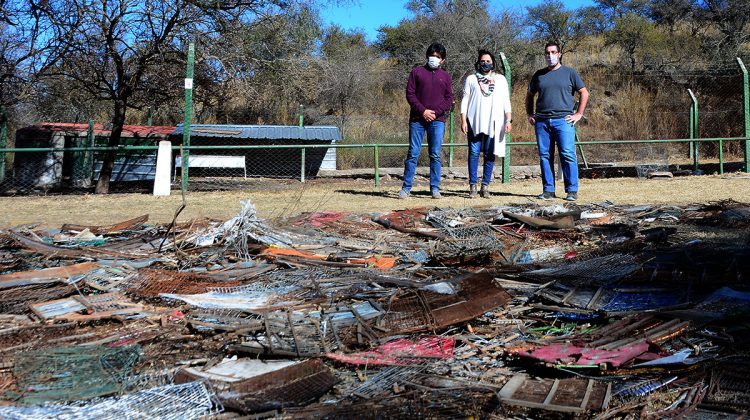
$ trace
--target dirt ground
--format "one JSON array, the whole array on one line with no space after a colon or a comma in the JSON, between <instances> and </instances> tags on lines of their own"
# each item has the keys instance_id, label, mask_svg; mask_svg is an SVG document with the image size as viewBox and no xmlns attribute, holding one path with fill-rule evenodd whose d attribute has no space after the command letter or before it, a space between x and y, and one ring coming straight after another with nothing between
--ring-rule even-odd
<instances>
[{"instance_id":1,"label":"dirt ground","mask_svg":"<svg viewBox=\"0 0 750 420\"><path fill-rule=\"evenodd\" d=\"M380 188L376 188L372 179L313 179L302 183L290 180L254 180L243 190L207 192L189 192L186 196L187 206L177 219L182 222L198 216L224 220L233 216L240 210L240 202L249 199L255 204L261 217L270 218L291 216L305 212L332 210L367 213L425 206L454 207L491 206L526 203L551 204L567 204L564 200L540 201L534 197L541 192L540 179L513 180L510 184L495 183L491 185L491 199L468 199L466 180L445 180L442 185L443 200L430 199L427 179L417 179L410 198L402 201L396 198L401 182L395 178L382 181ZM26 224L34 224L54 228L66 223L105 225L149 213L151 223L169 223L182 201L180 191L174 191L170 197L156 197L144 194L78 195L0 197L0 229ZM617 204L671 204L680 205L732 199L739 202L750 203L750 175L742 173L720 175L692 176L663 179L645 180L633 178L581 179L578 205L608 201ZM558 182L558 196L562 194L562 185Z\"/></svg>"}]
</instances>

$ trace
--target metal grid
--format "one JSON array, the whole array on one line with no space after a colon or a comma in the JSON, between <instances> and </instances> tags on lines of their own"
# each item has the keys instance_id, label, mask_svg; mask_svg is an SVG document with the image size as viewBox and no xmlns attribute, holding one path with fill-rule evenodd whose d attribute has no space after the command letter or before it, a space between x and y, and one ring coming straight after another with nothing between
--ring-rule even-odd
<instances>
[{"instance_id":1,"label":"metal grid","mask_svg":"<svg viewBox=\"0 0 750 420\"><path fill-rule=\"evenodd\" d=\"M227 391L220 392L219 396L227 407L238 409L245 412L255 412L276 409L308 403L320 397L338 382L337 377L318 359L310 359L291 366L232 385Z\"/></svg>"},{"instance_id":2,"label":"metal grid","mask_svg":"<svg viewBox=\"0 0 750 420\"><path fill-rule=\"evenodd\" d=\"M425 218L426 221L436 227L441 228L446 230L455 228L461 226L465 226L467 221L474 223L485 220L484 219L483 215L477 210L473 208L465 208L461 209L439 209L430 211Z\"/></svg>"},{"instance_id":3,"label":"metal grid","mask_svg":"<svg viewBox=\"0 0 750 420\"><path fill-rule=\"evenodd\" d=\"M86 285L94 289L106 292L117 291L123 290L129 286L132 280L136 278L138 274L137 270L125 265L117 267L107 267L100 270L96 270L86 275L83 279Z\"/></svg>"},{"instance_id":4,"label":"metal grid","mask_svg":"<svg viewBox=\"0 0 750 420\"><path fill-rule=\"evenodd\" d=\"M613 254L567 264L525 272L523 275L534 278L564 280L569 283L577 285L608 284L624 278L640 269L641 265L634 256L626 254Z\"/></svg>"},{"instance_id":5,"label":"metal grid","mask_svg":"<svg viewBox=\"0 0 750 420\"><path fill-rule=\"evenodd\" d=\"M708 393L702 403L709 407L731 408L746 412L750 406L750 382L748 379L750 376L750 364L745 360L738 361L729 359L724 362L732 366L723 366L717 369L711 371Z\"/></svg>"},{"instance_id":6,"label":"metal grid","mask_svg":"<svg viewBox=\"0 0 750 420\"><path fill-rule=\"evenodd\" d=\"M445 229L447 235L450 239L441 243L441 245L455 252L461 252L472 253L480 252L484 254L504 248L504 243L499 239L489 223L478 224Z\"/></svg>"},{"instance_id":7,"label":"metal grid","mask_svg":"<svg viewBox=\"0 0 750 420\"><path fill-rule=\"evenodd\" d=\"M407 294L393 299L389 305L385 307L386 313L375 322L379 330L384 330L383 335L421 331L422 330L446 327L479 316L492 309L505 304L510 299L510 295L495 284L491 274L483 273L468 275L457 282L454 286L457 290L456 294L446 295L420 290L411 291Z\"/></svg>"},{"instance_id":8,"label":"metal grid","mask_svg":"<svg viewBox=\"0 0 750 420\"><path fill-rule=\"evenodd\" d=\"M198 312L192 312L186 315L185 319L191 327L199 331L235 331L239 329L254 329L262 326L262 321L260 316L249 315L243 312L231 310L202 310Z\"/></svg>"},{"instance_id":9,"label":"metal grid","mask_svg":"<svg viewBox=\"0 0 750 420\"><path fill-rule=\"evenodd\" d=\"M393 366L385 368L370 378L363 384L351 391L351 394L361 398L369 399L385 393L393 391L394 385L399 384L403 385L405 381L411 381L417 375L426 369L426 365L421 365L399 366Z\"/></svg>"},{"instance_id":10,"label":"metal grid","mask_svg":"<svg viewBox=\"0 0 750 420\"><path fill-rule=\"evenodd\" d=\"M22 314L29 313L29 303L47 301L61 298L75 293L75 288L70 284L65 284L58 283L54 284L46 284L22 286L0 290L0 313Z\"/></svg>"},{"instance_id":11,"label":"metal grid","mask_svg":"<svg viewBox=\"0 0 750 420\"><path fill-rule=\"evenodd\" d=\"M140 355L140 346L132 346L108 348L96 346L89 347L61 347L38 352L25 352L17 355L14 371L19 389L23 391L20 400L26 404L35 404L51 401L69 401L113 394L121 390L125 377L129 375Z\"/></svg>"},{"instance_id":12,"label":"metal grid","mask_svg":"<svg viewBox=\"0 0 750 420\"><path fill-rule=\"evenodd\" d=\"M49 405L41 407L0 407L0 417L9 419L26 420L69 419L85 418L110 420L163 419L196 419L221 413L223 408L214 395L202 382L192 382L186 384L162 386L145 390L115 398L93 400L86 403L79 403L68 405Z\"/></svg>"},{"instance_id":13,"label":"metal grid","mask_svg":"<svg viewBox=\"0 0 750 420\"><path fill-rule=\"evenodd\" d=\"M140 269L138 278L129 287L128 292L141 297L157 297L163 293L173 293L190 294L203 293L219 286L228 287L240 285L241 281L218 281L207 275L195 273L153 269Z\"/></svg>"},{"instance_id":14,"label":"metal grid","mask_svg":"<svg viewBox=\"0 0 750 420\"><path fill-rule=\"evenodd\" d=\"M263 354L284 355L298 357L304 357L315 356L332 351L337 347L333 333L329 335L324 332L318 320L293 311L276 311L263 314L262 325L264 332L250 336L246 336L237 348L240 350L253 353Z\"/></svg>"}]
</instances>

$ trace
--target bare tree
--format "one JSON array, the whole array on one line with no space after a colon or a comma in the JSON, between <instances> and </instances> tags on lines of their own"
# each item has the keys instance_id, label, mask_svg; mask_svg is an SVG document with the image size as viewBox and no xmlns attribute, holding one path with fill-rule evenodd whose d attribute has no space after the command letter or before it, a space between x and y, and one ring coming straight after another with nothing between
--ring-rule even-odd
<instances>
[{"instance_id":1,"label":"bare tree","mask_svg":"<svg viewBox=\"0 0 750 420\"><path fill-rule=\"evenodd\" d=\"M71 33L69 29L77 23L79 16L72 14L65 17L71 25L58 25L61 17L55 14L57 1L9 0L0 2L0 107L9 108L28 99L33 82L39 73L54 65L64 53Z\"/></svg>"},{"instance_id":2,"label":"bare tree","mask_svg":"<svg viewBox=\"0 0 750 420\"><path fill-rule=\"evenodd\" d=\"M69 80L98 100L105 100L112 103L110 147L119 145L128 110L142 106L143 102L159 96L167 97L181 91L179 74L183 71L185 41L215 32L229 22L239 19L250 19L275 7L273 0L232 0L219 2L204 0L59 0L55 12L62 16L71 14L79 17L75 22L61 20L55 23L72 34L65 46L67 53L61 62L44 73L47 77L61 77ZM108 193L116 155L113 149L106 153L96 188L96 193Z\"/></svg>"}]
</instances>

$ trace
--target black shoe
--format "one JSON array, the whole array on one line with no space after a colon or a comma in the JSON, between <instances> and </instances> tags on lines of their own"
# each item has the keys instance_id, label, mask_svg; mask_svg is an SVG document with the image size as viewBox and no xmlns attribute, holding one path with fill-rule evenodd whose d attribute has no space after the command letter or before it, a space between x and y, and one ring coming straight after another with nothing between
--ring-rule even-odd
<instances>
[{"instance_id":1,"label":"black shoe","mask_svg":"<svg viewBox=\"0 0 750 420\"><path fill-rule=\"evenodd\" d=\"M566 201L576 201L577 199L577 192L569 192L565 198Z\"/></svg>"},{"instance_id":2,"label":"black shoe","mask_svg":"<svg viewBox=\"0 0 750 420\"><path fill-rule=\"evenodd\" d=\"M473 199L477 197L477 188L476 184L470 184L470 188L469 197L471 199Z\"/></svg>"},{"instance_id":3,"label":"black shoe","mask_svg":"<svg viewBox=\"0 0 750 420\"><path fill-rule=\"evenodd\" d=\"M546 200L550 200L556 198L556 196L554 192L544 192L536 197L538 198L536 199Z\"/></svg>"}]
</instances>

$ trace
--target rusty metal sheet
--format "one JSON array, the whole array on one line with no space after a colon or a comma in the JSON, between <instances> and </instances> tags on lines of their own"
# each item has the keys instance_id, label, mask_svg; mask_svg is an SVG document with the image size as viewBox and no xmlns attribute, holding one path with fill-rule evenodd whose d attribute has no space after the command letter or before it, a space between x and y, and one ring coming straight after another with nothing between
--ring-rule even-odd
<instances>
[{"instance_id":1,"label":"rusty metal sheet","mask_svg":"<svg viewBox=\"0 0 750 420\"><path fill-rule=\"evenodd\" d=\"M553 229L557 230L562 229L572 229L575 227L573 215L566 215L552 219L528 216L505 211L502 213L508 218L539 229Z\"/></svg>"},{"instance_id":2,"label":"rusty metal sheet","mask_svg":"<svg viewBox=\"0 0 750 420\"><path fill-rule=\"evenodd\" d=\"M69 258L94 257L105 255L129 258L136 258L140 256L132 254L127 254L103 248L87 248L73 249L54 246L28 238L15 232L10 231L3 234L17 242L22 247L33 252L53 257L65 257Z\"/></svg>"},{"instance_id":3,"label":"rusty metal sheet","mask_svg":"<svg viewBox=\"0 0 750 420\"><path fill-rule=\"evenodd\" d=\"M457 290L455 294L446 295L423 290L415 290L410 292L403 297L396 297L389 306L382 305L386 312L384 316L376 321L375 326L385 330L383 336L407 332L414 332L432 329L438 329L473 319L493 309L504 305L512 298L507 292L497 285L492 274L485 273L467 275L453 281Z\"/></svg>"},{"instance_id":4,"label":"rusty metal sheet","mask_svg":"<svg viewBox=\"0 0 750 420\"><path fill-rule=\"evenodd\" d=\"M231 383L216 394L225 406L243 412L256 412L300 405L314 401L340 381L320 359L310 359L284 368L241 381Z\"/></svg>"},{"instance_id":5,"label":"rusty metal sheet","mask_svg":"<svg viewBox=\"0 0 750 420\"><path fill-rule=\"evenodd\" d=\"M141 216L111 225L99 226L91 226L71 224L64 224L60 229L64 231L82 231L88 229L92 234L99 235L106 234L124 230L133 230L142 227L144 223L148 221L150 215L146 214Z\"/></svg>"},{"instance_id":6,"label":"rusty metal sheet","mask_svg":"<svg viewBox=\"0 0 750 420\"><path fill-rule=\"evenodd\" d=\"M138 278L132 281L130 286L128 292L141 297L157 297L161 294L169 294L173 293L186 294L195 294L204 293L213 288L222 287L234 287L243 284L238 280L218 280L209 275L204 273L186 272L177 272L173 270L153 269L146 268L138 270Z\"/></svg>"},{"instance_id":7,"label":"rusty metal sheet","mask_svg":"<svg viewBox=\"0 0 750 420\"><path fill-rule=\"evenodd\" d=\"M65 281L73 277L86 274L100 267L98 263L88 262L75 264L65 266L35 270L4 274L0 275L0 289L4 288L34 284L47 283L52 283L60 281Z\"/></svg>"}]
</instances>

